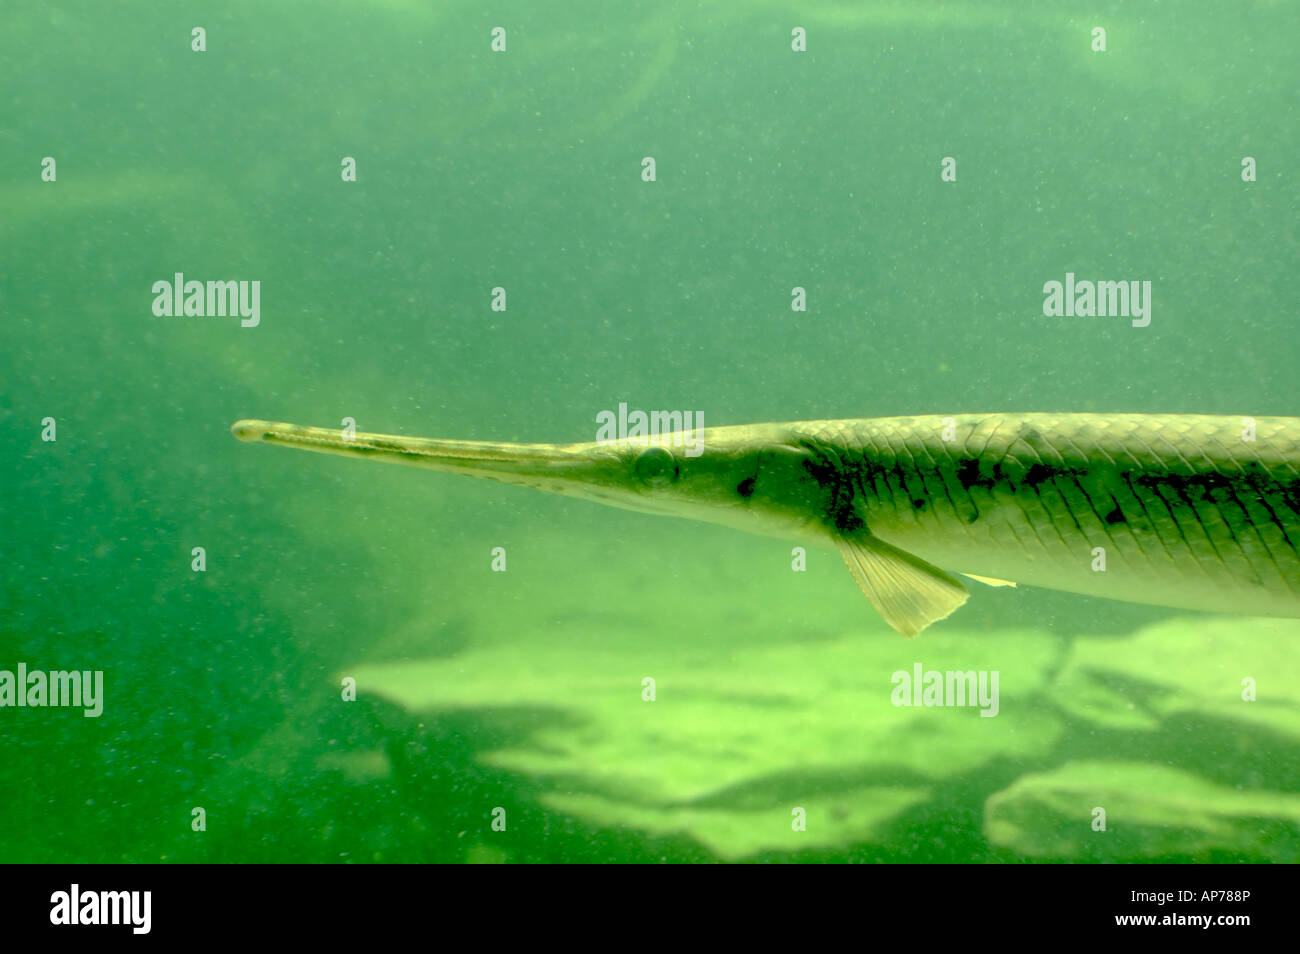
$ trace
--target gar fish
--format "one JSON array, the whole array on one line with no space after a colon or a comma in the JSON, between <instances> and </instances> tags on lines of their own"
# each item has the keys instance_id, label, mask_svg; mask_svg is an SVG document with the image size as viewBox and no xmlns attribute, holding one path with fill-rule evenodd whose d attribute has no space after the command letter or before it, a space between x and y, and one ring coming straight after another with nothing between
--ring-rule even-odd
<instances>
[{"instance_id":1,"label":"gar fish","mask_svg":"<svg viewBox=\"0 0 1300 954\"><path fill-rule=\"evenodd\" d=\"M801 542L829 542L838 549L856 583L890 626L909 637L949 615L969 598L953 571L996 585L1026 584L1132 602L1252 615L1300 617L1300 418L1148 414L994 413L754 424L572 444L504 443L400 437L246 419L231 426L236 438L353 457L390 461L517 484L648 513L688 517Z\"/></svg>"}]
</instances>

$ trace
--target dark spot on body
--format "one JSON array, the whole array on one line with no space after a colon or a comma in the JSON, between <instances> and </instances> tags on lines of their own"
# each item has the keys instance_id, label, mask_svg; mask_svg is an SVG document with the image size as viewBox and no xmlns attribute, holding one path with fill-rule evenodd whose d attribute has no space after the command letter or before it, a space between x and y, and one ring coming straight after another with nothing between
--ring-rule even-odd
<instances>
[{"instance_id":1,"label":"dark spot on body","mask_svg":"<svg viewBox=\"0 0 1300 954\"><path fill-rule=\"evenodd\" d=\"M747 499L753 495L755 484L755 478L751 476L744 479L737 485L737 493L742 497Z\"/></svg>"},{"instance_id":2,"label":"dark spot on body","mask_svg":"<svg viewBox=\"0 0 1300 954\"><path fill-rule=\"evenodd\" d=\"M1138 474L1133 480L1137 485L1147 489L1158 490L1162 488L1171 488L1176 492L1226 490L1231 491L1243 483L1250 483L1249 479L1235 479L1224 474L1209 472L1189 475L1164 472Z\"/></svg>"},{"instance_id":3,"label":"dark spot on body","mask_svg":"<svg viewBox=\"0 0 1300 954\"><path fill-rule=\"evenodd\" d=\"M1042 463L1034 463L1029 467L1024 476L1023 482L1030 486L1037 486L1051 479L1055 474L1055 468Z\"/></svg>"},{"instance_id":4,"label":"dark spot on body","mask_svg":"<svg viewBox=\"0 0 1300 954\"><path fill-rule=\"evenodd\" d=\"M981 472L979 459L968 458L957 462L957 477L963 488L969 490L975 486L990 488L996 484L996 477Z\"/></svg>"},{"instance_id":5,"label":"dark spot on body","mask_svg":"<svg viewBox=\"0 0 1300 954\"><path fill-rule=\"evenodd\" d=\"M845 467L831 449L808 443L804 445L810 454L803 462L803 467L827 494L825 509L825 520L839 532L850 533L863 529L867 526L855 507L855 486L860 484L864 477L861 468Z\"/></svg>"},{"instance_id":6,"label":"dark spot on body","mask_svg":"<svg viewBox=\"0 0 1300 954\"><path fill-rule=\"evenodd\" d=\"M828 514L835 528L845 533L850 533L864 529L866 525L864 520L851 508L840 507Z\"/></svg>"},{"instance_id":7,"label":"dark spot on body","mask_svg":"<svg viewBox=\"0 0 1300 954\"><path fill-rule=\"evenodd\" d=\"M839 471L826 462L813 457L803 459L802 465L812 478L824 487L838 479Z\"/></svg>"},{"instance_id":8,"label":"dark spot on body","mask_svg":"<svg viewBox=\"0 0 1300 954\"><path fill-rule=\"evenodd\" d=\"M1104 519L1107 524L1126 523L1125 518L1120 508L1117 507L1105 515Z\"/></svg>"},{"instance_id":9,"label":"dark spot on body","mask_svg":"<svg viewBox=\"0 0 1300 954\"><path fill-rule=\"evenodd\" d=\"M1062 465L1037 462L1033 464L1025 471L1022 481L1027 486L1036 487L1048 481L1063 478L1067 480L1083 480L1089 476L1088 468L1081 467L1071 467Z\"/></svg>"},{"instance_id":10,"label":"dark spot on body","mask_svg":"<svg viewBox=\"0 0 1300 954\"><path fill-rule=\"evenodd\" d=\"M924 510L928 503L922 498L917 498L912 500L912 505L917 511Z\"/></svg>"},{"instance_id":11,"label":"dark spot on body","mask_svg":"<svg viewBox=\"0 0 1300 954\"><path fill-rule=\"evenodd\" d=\"M1300 514L1300 480L1293 480L1283 487L1282 492L1285 500L1289 508L1295 513Z\"/></svg>"}]
</instances>

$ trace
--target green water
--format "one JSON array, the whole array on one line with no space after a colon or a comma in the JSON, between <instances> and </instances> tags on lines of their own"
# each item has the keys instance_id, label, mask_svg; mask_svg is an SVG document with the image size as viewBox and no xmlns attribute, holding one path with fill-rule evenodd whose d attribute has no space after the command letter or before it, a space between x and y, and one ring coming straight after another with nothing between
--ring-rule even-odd
<instances>
[{"instance_id":1,"label":"green water","mask_svg":"<svg viewBox=\"0 0 1300 954\"><path fill-rule=\"evenodd\" d=\"M9 3L0 37L0 372L0 668L103 670L103 715L66 708L0 708L0 861L1279 861L1300 858L1300 623L1188 614L1024 588L987 590L914 642L890 632L858 592L835 552L810 548L806 572L792 572L789 544L455 477L240 444L227 431L242 416L415 435L503 440L590 440L601 409L698 409L707 424L1003 410L1300 414L1294 41L1300 21L1293 3L1070 4L249 2L166 4ZM1042 286L1069 273L1095 280L1151 280L1152 320L1044 317ZM893 706L890 675L919 663L929 670L998 670L1000 712ZM153 315L153 282L187 279L261 281L260 321ZM807 29L807 52L791 51L792 28ZM357 182L341 180L342 157L356 158ZM793 287L807 289L807 311L791 310Z\"/></svg>"}]
</instances>

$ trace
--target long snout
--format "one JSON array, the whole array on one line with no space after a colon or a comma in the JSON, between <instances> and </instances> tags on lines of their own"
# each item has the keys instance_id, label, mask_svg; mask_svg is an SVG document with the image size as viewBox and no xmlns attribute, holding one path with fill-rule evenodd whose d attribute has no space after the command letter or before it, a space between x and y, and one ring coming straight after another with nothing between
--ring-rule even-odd
<instances>
[{"instance_id":1,"label":"long snout","mask_svg":"<svg viewBox=\"0 0 1300 954\"><path fill-rule=\"evenodd\" d=\"M407 437L257 420L240 420L232 425L231 432L239 440L252 443L260 442L347 457L385 461L538 487L553 480L579 480L590 476L591 469L610 457L609 451L594 443L564 444L496 442Z\"/></svg>"}]
</instances>

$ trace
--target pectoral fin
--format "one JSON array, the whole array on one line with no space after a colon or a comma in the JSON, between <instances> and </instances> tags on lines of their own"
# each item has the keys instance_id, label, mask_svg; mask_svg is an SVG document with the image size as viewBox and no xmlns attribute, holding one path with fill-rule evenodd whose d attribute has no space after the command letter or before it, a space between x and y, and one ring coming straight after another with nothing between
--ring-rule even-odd
<instances>
[{"instance_id":1,"label":"pectoral fin","mask_svg":"<svg viewBox=\"0 0 1300 954\"><path fill-rule=\"evenodd\" d=\"M949 574L912 554L888 544L868 533L839 536L836 542L851 574L869 600L889 625L905 636L914 637L932 623L948 616L965 602L969 595L961 583Z\"/></svg>"}]
</instances>

